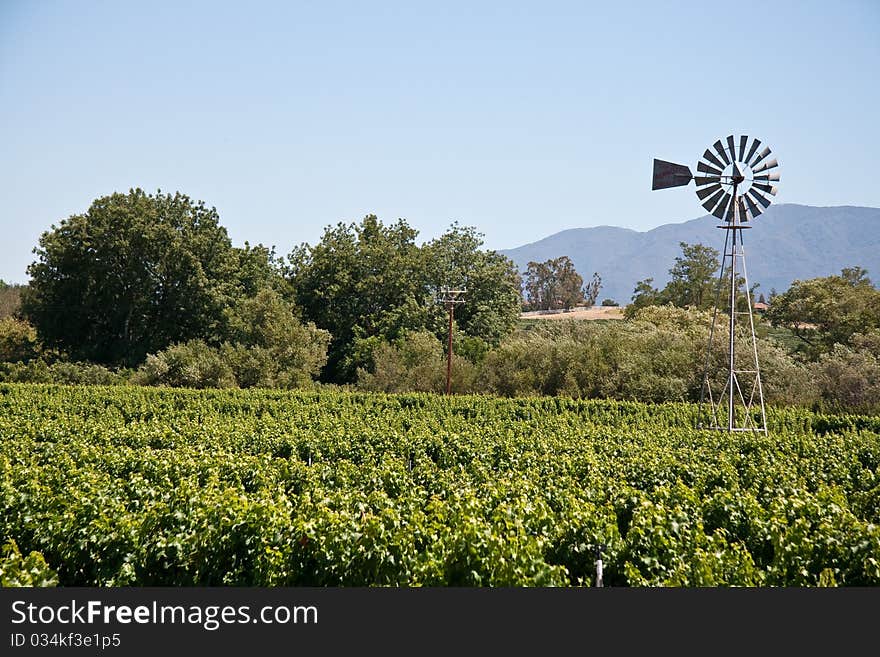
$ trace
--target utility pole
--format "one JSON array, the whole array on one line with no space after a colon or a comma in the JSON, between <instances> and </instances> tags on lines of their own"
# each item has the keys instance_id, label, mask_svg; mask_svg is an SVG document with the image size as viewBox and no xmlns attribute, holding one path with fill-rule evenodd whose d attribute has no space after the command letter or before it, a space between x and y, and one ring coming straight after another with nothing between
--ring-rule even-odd
<instances>
[{"instance_id":1,"label":"utility pole","mask_svg":"<svg viewBox=\"0 0 880 657\"><path fill-rule=\"evenodd\" d=\"M447 361L446 384L446 395L451 395L451 373L453 349L453 318L455 305L464 303L464 300L460 297L466 293L466 289L453 289L444 287L440 289L441 297L441 302L445 304L448 311L448 338Z\"/></svg>"}]
</instances>

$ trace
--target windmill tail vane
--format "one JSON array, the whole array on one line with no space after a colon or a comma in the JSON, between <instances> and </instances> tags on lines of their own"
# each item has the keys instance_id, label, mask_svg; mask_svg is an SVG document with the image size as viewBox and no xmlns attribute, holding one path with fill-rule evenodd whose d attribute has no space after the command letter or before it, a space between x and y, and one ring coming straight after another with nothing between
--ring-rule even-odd
<instances>
[{"instance_id":1,"label":"windmill tail vane","mask_svg":"<svg viewBox=\"0 0 880 657\"><path fill-rule=\"evenodd\" d=\"M744 224L757 217L769 207L778 190L776 184L780 179L777 158L770 159L772 150L755 137L729 135L724 142L720 139L706 149L696 165L697 176L688 166L658 159L653 162L652 191L684 186L694 181L698 200L709 214L727 223L717 227L726 230L723 259L717 285L702 382L697 427L709 429L766 432L766 418L754 323L742 236L742 231L751 227ZM710 369L721 307L722 289L726 284L730 293L724 304L728 313L728 329L726 375L721 386L711 374ZM749 347L744 350L736 338L738 325L743 323L744 315L748 317ZM740 281L745 281L745 290L740 290Z\"/></svg>"}]
</instances>

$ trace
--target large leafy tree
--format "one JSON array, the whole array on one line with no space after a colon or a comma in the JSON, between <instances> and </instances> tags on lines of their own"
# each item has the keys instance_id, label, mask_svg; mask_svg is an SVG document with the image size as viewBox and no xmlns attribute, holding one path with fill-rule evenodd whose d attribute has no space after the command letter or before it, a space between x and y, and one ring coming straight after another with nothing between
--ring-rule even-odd
<instances>
[{"instance_id":1,"label":"large leafy tree","mask_svg":"<svg viewBox=\"0 0 880 657\"><path fill-rule=\"evenodd\" d=\"M518 315L520 302L518 276L511 260L494 252L482 250L481 236L473 229L454 225L442 236L421 246L416 244L417 232L403 220L385 226L375 215L368 215L360 223L340 224L326 229L321 240L315 245L300 244L289 256L288 275L304 319L332 334L327 364L323 372L323 380L342 383L356 381L358 368L368 368L378 345L404 338L408 333L427 330L441 338L447 331L443 307L437 301L442 287L466 288L465 304L456 309L456 319L459 330L488 344L495 344L514 327Z\"/></svg>"},{"instance_id":2,"label":"large leafy tree","mask_svg":"<svg viewBox=\"0 0 880 657\"><path fill-rule=\"evenodd\" d=\"M714 306L717 281L717 275L720 268L719 253L716 249L702 244L691 244L680 242L681 254L675 258L674 264L669 270L670 280L661 291L653 286L653 277L638 281L634 289L631 302L625 310L625 318L632 319L639 310L648 306L670 304L677 307L691 307L701 309L708 309ZM737 280L737 288L742 288L745 279L738 275ZM729 291L726 296L729 302Z\"/></svg>"},{"instance_id":3,"label":"large leafy tree","mask_svg":"<svg viewBox=\"0 0 880 657\"><path fill-rule=\"evenodd\" d=\"M795 281L786 292L774 296L766 315L773 325L787 327L802 340L808 354L815 357L831 351L835 344L848 345L853 335L867 333L880 327L880 292L874 287L863 267L844 268L840 275Z\"/></svg>"},{"instance_id":4,"label":"large leafy tree","mask_svg":"<svg viewBox=\"0 0 880 657\"><path fill-rule=\"evenodd\" d=\"M671 279L664 290L665 302L681 307L711 308L713 304L716 276L720 267L719 252L714 248L701 244L690 244L680 241L681 255L675 258L674 265L669 271Z\"/></svg>"},{"instance_id":5,"label":"large leafy tree","mask_svg":"<svg viewBox=\"0 0 880 657\"><path fill-rule=\"evenodd\" d=\"M227 331L228 313L224 312L238 297L253 295L271 279L273 270L269 252L263 247L234 249L215 209L179 193L150 195L136 188L126 194L116 193L95 200L84 214L71 216L41 236L34 263L27 269L32 281L23 298L22 312L33 324L46 345L62 350L74 358L112 364L133 365L173 343L198 337L218 343Z\"/></svg>"},{"instance_id":6,"label":"large leafy tree","mask_svg":"<svg viewBox=\"0 0 880 657\"><path fill-rule=\"evenodd\" d=\"M424 271L415 240L417 232L402 220L386 227L375 215L367 215L360 224L340 224L326 228L321 240L313 246L305 244L295 247L288 259L288 275L295 291L296 301L305 318L332 335L324 379L337 382L354 381L357 367L369 359L369 339L381 336L390 339L401 336L407 329L417 329L424 326L427 318L424 296Z\"/></svg>"},{"instance_id":7,"label":"large leafy tree","mask_svg":"<svg viewBox=\"0 0 880 657\"><path fill-rule=\"evenodd\" d=\"M472 227L463 227L455 223L441 236L421 248L426 277L425 282L431 295L431 309L434 316L433 329L438 338L444 338L447 332L445 307L434 302L442 288L465 288L464 303L456 307L454 313L457 326L465 335L479 339L494 346L514 329L521 309L521 281L514 263L508 258L492 250L483 250L483 236Z\"/></svg>"}]
</instances>

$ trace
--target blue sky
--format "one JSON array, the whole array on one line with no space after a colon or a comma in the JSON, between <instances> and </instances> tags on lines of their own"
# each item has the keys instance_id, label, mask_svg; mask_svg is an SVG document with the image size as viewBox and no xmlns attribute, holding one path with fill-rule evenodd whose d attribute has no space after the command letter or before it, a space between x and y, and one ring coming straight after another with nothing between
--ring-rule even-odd
<instances>
[{"instance_id":1,"label":"blue sky","mask_svg":"<svg viewBox=\"0 0 880 657\"><path fill-rule=\"evenodd\" d=\"M467 2L69 2L0 0L0 278L22 283L40 233L67 216L85 211L94 198L133 187L179 191L216 207L234 242L274 244L285 255L295 243L318 241L325 226L375 213L386 222L403 217L427 240L440 234L453 221L479 228L489 248L511 248L568 228L609 224L642 230L703 215L691 188L649 191L653 156L693 165L708 145L727 134L751 134L769 143L781 162L779 203L880 206L877 159L880 150L880 1L800 2Z\"/></svg>"}]
</instances>

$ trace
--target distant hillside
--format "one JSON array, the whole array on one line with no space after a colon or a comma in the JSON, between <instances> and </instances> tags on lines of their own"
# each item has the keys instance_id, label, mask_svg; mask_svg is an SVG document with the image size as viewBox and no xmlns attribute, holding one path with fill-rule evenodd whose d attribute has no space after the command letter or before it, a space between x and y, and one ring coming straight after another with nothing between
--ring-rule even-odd
<instances>
[{"instance_id":1,"label":"distant hillside","mask_svg":"<svg viewBox=\"0 0 880 657\"><path fill-rule=\"evenodd\" d=\"M788 204L772 206L752 224L753 228L744 232L749 282L760 283L759 293L767 294L773 288L780 292L786 290L793 280L838 274L843 267L858 265L866 268L875 285L880 283L880 209L854 206L818 207ZM662 287L669 279L668 270L680 253L679 242L702 243L722 251L725 235L715 227L719 222L715 217L707 216L682 223L667 224L646 232L608 226L565 230L533 243L500 252L514 260L522 273L529 261L541 261L564 255L569 256L586 281L596 270L604 280L599 299L613 298L623 305L629 302L636 282L653 276L655 286Z\"/></svg>"}]
</instances>

